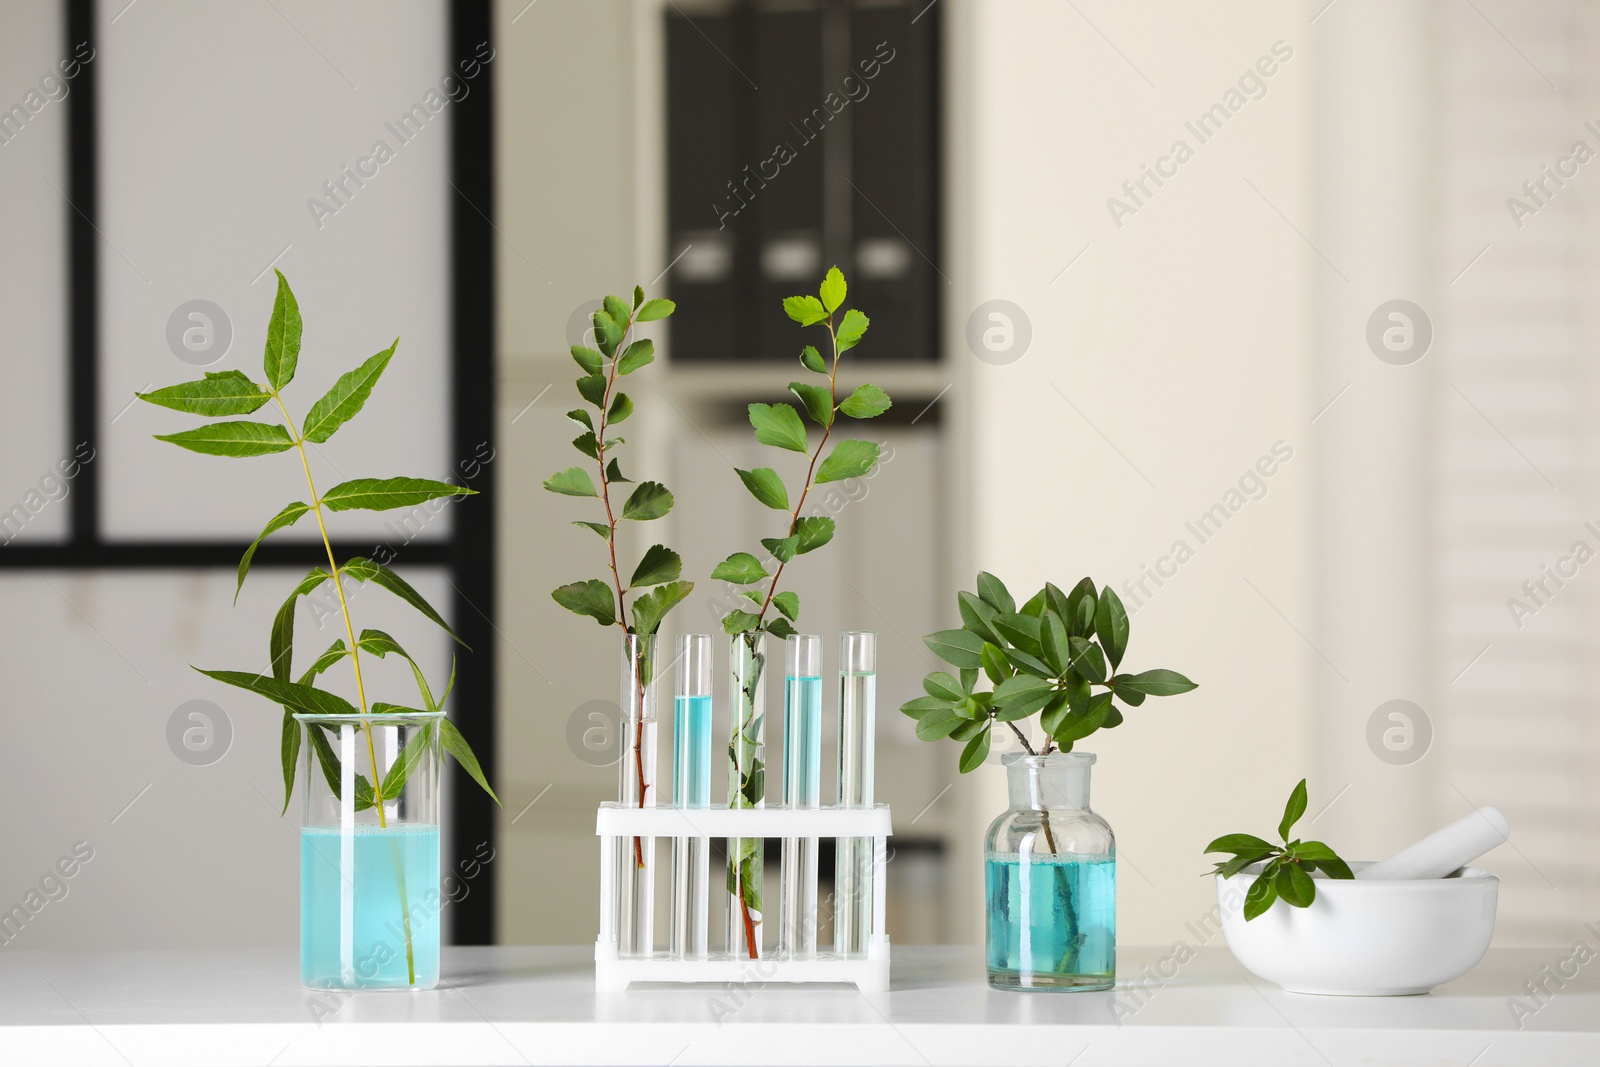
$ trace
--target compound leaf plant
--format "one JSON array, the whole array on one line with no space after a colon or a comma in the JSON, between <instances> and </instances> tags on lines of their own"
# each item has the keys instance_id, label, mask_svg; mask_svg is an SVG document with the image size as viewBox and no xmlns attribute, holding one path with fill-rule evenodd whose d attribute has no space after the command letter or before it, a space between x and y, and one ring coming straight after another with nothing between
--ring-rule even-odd
<instances>
[{"instance_id":1,"label":"compound leaf plant","mask_svg":"<svg viewBox=\"0 0 1600 1067\"><path fill-rule=\"evenodd\" d=\"M1307 809L1307 781L1302 778L1291 794L1278 828L1281 846L1250 834L1236 833L1217 838L1206 847L1205 853L1233 853L1233 859L1216 862L1213 873L1229 879L1254 864L1266 861L1246 892L1243 910L1244 918L1249 921L1266 912L1280 898L1292 907L1307 908L1316 900L1316 886L1310 872L1319 870L1334 879L1352 879L1354 875L1347 863L1323 842L1290 839L1289 834Z\"/></svg>"},{"instance_id":2,"label":"compound leaf plant","mask_svg":"<svg viewBox=\"0 0 1600 1067\"><path fill-rule=\"evenodd\" d=\"M436 735L443 748L499 804L467 740L447 717L423 726L385 774L381 775L370 728L390 715L440 711L454 683L454 668L445 688L436 698L419 665L391 635L379 629L355 630L343 582L345 578L383 588L425 616L466 647L444 618L386 562L359 556L337 561L328 531L327 513L351 510L382 511L416 506L432 500L476 494L470 488L429 479L406 477L352 479L318 492L305 446L325 443L360 411L396 352L399 339L339 378L327 393L311 405L298 429L281 394L295 378L304 328L298 303L283 273L277 272L277 291L267 331L262 384L238 370L205 373L206 377L135 395L147 403L213 420L198 427L155 437L201 454L239 459L295 451L303 472L309 501L291 502L274 515L244 552L237 569L235 600L243 586L256 551L267 538L310 514L316 520L328 567L315 566L300 580L276 614L269 637L269 673L196 669L211 678L260 695L284 707L280 751L287 811L303 739L310 744L331 790L339 796L342 766L326 735L334 726L300 727L293 714L360 717L370 775L354 774L354 810L375 809L380 826L387 826L386 799L397 797ZM292 672L295 613L299 600L330 581L337 595L346 637L335 640L295 681ZM411 668L423 709L369 700L362 668L362 655L403 657ZM318 677L349 657L358 705L316 684ZM231 420L231 416L248 415L273 404L282 422ZM409 977L416 981L408 915L401 884Z\"/></svg>"},{"instance_id":3,"label":"compound leaf plant","mask_svg":"<svg viewBox=\"0 0 1600 1067\"><path fill-rule=\"evenodd\" d=\"M711 578L745 588L738 593L739 604L722 617L723 631L734 637L735 673L744 685L729 733L730 807L755 807L765 796L765 770L759 742L764 726L753 692L766 665L759 635L769 633L781 639L794 634L800 611L799 594L778 587L788 563L827 544L836 533L833 517L804 512L814 486L870 475L877 464L881 447L874 442L842 437L829 449L840 414L854 420L872 419L891 408L890 396L876 385L861 384L841 397L839 369L844 354L859 345L871 321L855 307L839 312L849 294L845 277L836 266L828 270L816 295L791 296L782 301L785 313L802 327L821 327L827 332L826 354L814 345L803 346L798 362L815 377L787 384L801 408L788 403L751 403L747 412L757 443L804 458L804 469L795 493L772 466L735 472L757 502L784 515L778 535L760 539L763 556L747 551L735 552L714 568ZM758 955L753 916L761 913L760 840L729 841L728 892L739 904L750 957ZM800 412L820 431L814 443Z\"/></svg>"},{"instance_id":4,"label":"compound leaf plant","mask_svg":"<svg viewBox=\"0 0 1600 1067\"><path fill-rule=\"evenodd\" d=\"M1147 697L1163 697L1189 692L1198 686L1180 673L1162 668L1133 673L1120 671L1129 638L1129 618L1119 597L1107 585L1097 593L1093 579L1085 577L1069 593L1050 583L1019 607L1001 580L984 571L977 576L977 593L962 591L957 596L963 627L929 634L923 639L929 649L959 672L933 671L922 681L926 695L904 703L900 710L917 721L916 736L928 742L948 738L964 744L958 766L963 774L981 765L989 754L996 723L1009 728L1028 754L1048 755L1053 749L1065 752L1099 729L1116 727L1124 721L1123 707L1139 707ZM1019 724L1037 714L1043 741L1037 752ZM979 688L986 678L991 688Z\"/></svg>"},{"instance_id":5,"label":"compound leaf plant","mask_svg":"<svg viewBox=\"0 0 1600 1067\"><path fill-rule=\"evenodd\" d=\"M677 552L658 542L645 551L625 581L619 560L618 531L625 521L652 521L669 514L674 502L671 492L658 481L639 481L619 504L623 486L634 483L622 473L617 452L626 439L609 434L635 411L632 398L620 389L622 379L654 361L654 345L649 338L630 339L637 325L668 318L676 305L668 299L646 299L643 289L635 286L631 305L608 294L592 316L595 347L572 345L570 352L584 374L575 383L584 404L566 415L583 430L571 443L589 462L559 471L543 483L546 490L568 496L599 499L605 521L576 520L573 524L588 529L605 541L609 576L568 583L552 591L552 598L560 605L605 627L616 626L628 635L655 635L668 613L691 593L694 583L680 579L683 561ZM637 660L630 667L642 704L643 692L655 670L645 641L632 645ZM629 756L638 781L639 807L647 804L641 732ZM643 842L635 838L635 863L644 867Z\"/></svg>"}]
</instances>

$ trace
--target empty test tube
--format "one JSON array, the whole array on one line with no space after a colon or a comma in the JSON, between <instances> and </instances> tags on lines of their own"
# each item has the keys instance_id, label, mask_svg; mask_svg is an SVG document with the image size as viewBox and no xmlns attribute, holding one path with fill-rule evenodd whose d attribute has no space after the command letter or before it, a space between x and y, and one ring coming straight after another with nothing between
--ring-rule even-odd
<instances>
[{"instance_id":1,"label":"empty test tube","mask_svg":"<svg viewBox=\"0 0 1600 1067\"><path fill-rule=\"evenodd\" d=\"M840 690L838 710L838 806L846 809L874 806L876 633L869 631L847 631L840 635ZM841 838L836 841L834 912L834 951L840 958L866 958L872 913L874 841L869 838Z\"/></svg>"}]
</instances>

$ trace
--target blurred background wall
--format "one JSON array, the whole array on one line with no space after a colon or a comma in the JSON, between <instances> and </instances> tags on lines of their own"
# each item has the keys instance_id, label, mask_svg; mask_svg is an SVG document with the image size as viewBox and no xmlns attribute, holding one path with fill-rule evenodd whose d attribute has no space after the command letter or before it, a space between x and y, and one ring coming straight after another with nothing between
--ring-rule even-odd
<instances>
[{"instance_id":1,"label":"blurred background wall","mask_svg":"<svg viewBox=\"0 0 1600 1067\"><path fill-rule=\"evenodd\" d=\"M894 395L896 416L874 427L891 459L841 505L837 542L793 571L811 631L880 631L879 791L896 811L890 933L903 942L981 938L981 837L1005 801L999 767L956 775L956 747L923 745L895 709L933 666L919 635L957 622L953 594L987 568L1021 591L1090 574L1120 591L1134 616L1130 664L1182 669L1201 689L1137 709L1121 729L1096 736L1095 803L1119 833L1121 938L1170 942L1211 905L1200 848L1219 832L1267 828L1295 780L1310 777L1312 831L1352 857L1376 857L1480 803L1503 807L1516 836L1487 862L1502 879L1501 942L1565 944L1598 910L1594 600L1593 368L1597 14L1579 2L1108 3L512 1L492 5L493 166L494 377L469 384L494 447L493 753L504 809L493 824L493 934L503 942L585 942L595 927L594 805L616 789L604 742L618 679L612 636L554 606L547 590L599 567L578 503L542 492L540 481L569 462L570 346L598 296L640 285L678 300L632 422L633 467L673 488L679 506L648 534L680 548L692 577L767 531L732 470L754 458L741 404L780 398L803 338L777 304L838 261L874 325L850 374ZM464 58L449 51L446 5L112 3L97 5L101 393L92 441L107 539L245 541L293 486L231 487L235 468L149 443L176 425L153 409L122 411L134 388L192 376L166 341L169 315L191 298L226 308L235 336L223 366L253 367L271 300L269 262L293 279L307 317L306 393L402 334L401 361L327 462L370 472L462 477L451 436L451 242L450 104L334 214L318 219L305 204ZM296 925L293 815L277 820L276 715L196 681L186 666L256 662L286 569L261 572L229 609L229 568L21 568L6 553L71 537L70 489L0 549L0 624L16 770L0 781L0 898L20 897L57 853L86 838L98 858L25 933L30 944L285 943ZM8 323L0 504L25 497L70 454L67 107L48 94L0 147L0 309ZM0 12L0 105L18 102L74 50L60 4L24 2ZM895 55L726 227L734 183L884 43ZM220 705L234 730L226 757L200 766L175 756L165 734L175 708L193 698ZM715 630L713 584L706 579L668 629ZM451 570L431 563L408 571L430 599L451 602ZM460 514L450 508L417 539L444 562ZM412 639L445 671L448 649L420 627Z\"/></svg>"}]
</instances>

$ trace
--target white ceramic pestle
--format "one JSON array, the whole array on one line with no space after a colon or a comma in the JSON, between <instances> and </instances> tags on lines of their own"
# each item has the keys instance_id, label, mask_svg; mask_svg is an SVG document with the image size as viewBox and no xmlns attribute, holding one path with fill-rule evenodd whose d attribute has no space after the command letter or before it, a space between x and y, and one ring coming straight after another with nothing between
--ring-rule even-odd
<instances>
[{"instance_id":1,"label":"white ceramic pestle","mask_svg":"<svg viewBox=\"0 0 1600 1067\"><path fill-rule=\"evenodd\" d=\"M1509 839L1509 826L1505 817L1496 807L1484 806L1384 860L1355 872L1355 878L1362 880L1406 880L1443 878Z\"/></svg>"}]
</instances>

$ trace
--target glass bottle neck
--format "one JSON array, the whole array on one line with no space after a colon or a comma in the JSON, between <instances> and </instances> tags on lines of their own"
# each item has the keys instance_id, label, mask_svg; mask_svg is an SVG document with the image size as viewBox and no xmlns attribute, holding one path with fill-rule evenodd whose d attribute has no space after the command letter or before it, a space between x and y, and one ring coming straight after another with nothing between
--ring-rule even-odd
<instances>
[{"instance_id":1,"label":"glass bottle neck","mask_svg":"<svg viewBox=\"0 0 1600 1067\"><path fill-rule=\"evenodd\" d=\"M1082 753L1054 753L1047 756L1008 756L1005 761L1008 783L1009 804L1013 810L1089 809L1090 770L1095 756Z\"/></svg>"}]
</instances>

